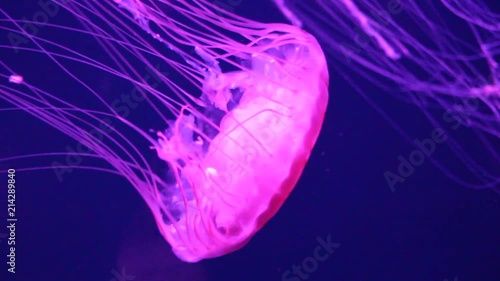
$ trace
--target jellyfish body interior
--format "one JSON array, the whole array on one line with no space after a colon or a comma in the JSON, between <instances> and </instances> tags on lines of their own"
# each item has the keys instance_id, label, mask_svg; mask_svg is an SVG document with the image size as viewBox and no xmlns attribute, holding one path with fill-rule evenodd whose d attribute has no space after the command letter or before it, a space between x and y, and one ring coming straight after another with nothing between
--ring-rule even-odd
<instances>
[{"instance_id":1,"label":"jellyfish body interior","mask_svg":"<svg viewBox=\"0 0 500 281\"><path fill-rule=\"evenodd\" d=\"M259 42L259 48L266 50L251 54L240 63L248 67L243 70L216 74L220 69L206 71L202 99L208 101L203 115L185 110L166 132L158 132L159 139L155 147L160 158L167 162L170 168L165 184L158 184L158 203L155 215L160 230L178 257L185 261L192 262L223 255L239 249L276 213L295 185L306 163L321 128L328 99L328 74L325 60L321 49L313 37L299 29L284 25L286 33L271 32L269 38ZM300 33L299 39L292 43L276 44L283 36L288 36L293 32ZM218 67L211 59L210 65Z\"/></svg>"}]
</instances>

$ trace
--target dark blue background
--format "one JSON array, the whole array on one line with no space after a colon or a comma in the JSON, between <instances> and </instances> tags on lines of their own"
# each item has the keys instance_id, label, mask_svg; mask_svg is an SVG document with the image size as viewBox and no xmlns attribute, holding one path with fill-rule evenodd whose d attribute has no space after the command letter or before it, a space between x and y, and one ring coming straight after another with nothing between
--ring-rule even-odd
<instances>
[{"instance_id":1,"label":"dark blue background","mask_svg":"<svg viewBox=\"0 0 500 281\"><path fill-rule=\"evenodd\" d=\"M500 281L500 217L498 195L493 192L467 189L457 185L427 160L405 183L398 185L393 194L387 185L382 174L388 169L395 170L398 164L397 155L408 155L415 148L398 133L344 81L333 67L330 74L330 101L322 133L300 180L295 189L278 214L241 250L223 257L194 264L185 264L178 261L160 235L146 205L127 181L114 175L78 169L65 176L61 184L52 170L17 173L17 273L8 280L30 280L107 281L113 279L113 270L124 270L137 281L176 280L281 280L283 272L312 255L318 237L330 236L341 245L307 280L375 281L440 281L449 280L472 281ZM22 112L2 112L1 157L37 152L63 151L65 146L76 142L51 127ZM56 91L70 89L72 84L40 59L26 52L16 54L11 50L0 49L1 58L40 87ZM401 126L413 137L426 139L433 128L414 106L397 101L374 87L369 92L382 102L384 110L400 121ZM245 0L235 11L257 20L268 22L285 21L268 2ZM29 5L2 3L0 7L18 18L38 11L31 0ZM31 166L49 166L52 159L37 159L32 162L20 161L0 162L1 169ZM2 242L2 275L5 271L5 241ZM84 44L78 38L62 37L57 39ZM61 13L58 22L71 21L69 14ZM462 135L473 137L466 127ZM0 39L4 45L5 36L0 30ZM42 36L52 31L40 30ZM100 52L91 48L87 52Z\"/></svg>"}]
</instances>

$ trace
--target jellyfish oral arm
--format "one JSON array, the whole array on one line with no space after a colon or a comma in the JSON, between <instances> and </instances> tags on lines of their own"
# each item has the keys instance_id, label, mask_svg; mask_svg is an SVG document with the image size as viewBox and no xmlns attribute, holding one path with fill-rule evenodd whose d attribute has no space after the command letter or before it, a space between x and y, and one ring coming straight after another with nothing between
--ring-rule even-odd
<instances>
[{"instance_id":1,"label":"jellyfish oral arm","mask_svg":"<svg viewBox=\"0 0 500 281\"><path fill-rule=\"evenodd\" d=\"M232 97L231 91L239 88L244 89L248 89L251 84L253 79L246 73L242 71L233 71L235 72L225 73L218 75L212 74L208 77L207 77L203 86L204 92L206 94L216 107L226 112L228 111L227 106L228 103Z\"/></svg>"}]
</instances>

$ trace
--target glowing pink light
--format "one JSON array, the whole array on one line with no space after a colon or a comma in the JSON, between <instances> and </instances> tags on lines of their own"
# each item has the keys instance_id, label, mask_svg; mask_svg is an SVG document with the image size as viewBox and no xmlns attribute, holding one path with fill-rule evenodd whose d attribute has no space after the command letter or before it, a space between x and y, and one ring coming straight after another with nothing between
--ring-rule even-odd
<instances>
[{"instance_id":1,"label":"glowing pink light","mask_svg":"<svg viewBox=\"0 0 500 281\"><path fill-rule=\"evenodd\" d=\"M276 213L294 187L308 159L321 128L328 101L328 72L323 52L313 36L296 27L283 24L262 24L229 13L205 1L146 1L117 0L113 1L61 1L60 5L75 15L86 29L71 29L77 35L90 35L99 42L114 64L104 64L90 54L83 54L64 46L64 42L49 42L35 35L28 35L38 48L28 50L45 53L71 77L83 85L90 98L96 98L105 110L81 108L67 101L65 96L49 93L25 82L25 88L0 89L0 97L62 131L90 149L86 156L105 159L113 168L85 167L120 174L130 181L149 205L160 231L180 259L191 262L223 255L239 249ZM67 68L67 59L72 63L82 63L131 82L139 88L144 100L167 128L152 135L120 114L112 102ZM137 145L117 125L126 127L147 140L160 159L169 166L169 180L156 174ZM130 58L139 60L162 80L170 92L163 93L143 80L130 62ZM175 79L153 67L152 60L159 58L175 70ZM41 41L62 51L48 51ZM22 30L9 30L27 36ZM53 25L62 30L70 27ZM93 130L84 130L82 123ZM173 115L177 120L168 120Z\"/></svg>"}]
</instances>

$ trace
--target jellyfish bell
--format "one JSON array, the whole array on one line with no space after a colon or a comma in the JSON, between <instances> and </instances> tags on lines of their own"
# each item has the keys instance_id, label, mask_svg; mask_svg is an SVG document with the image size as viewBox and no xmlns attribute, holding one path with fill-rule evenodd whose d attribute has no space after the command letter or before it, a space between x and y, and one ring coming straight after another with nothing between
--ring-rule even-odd
<instances>
[{"instance_id":1,"label":"jellyfish bell","mask_svg":"<svg viewBox=\"0 0 500 281\"><path fill-rule=\"evenodd\" d=\"M218 126L218 134L211 139L205 135L202 128L197 126L195 119L204 117L181 113L168 133L169 137L159 131L159 140L154 146L160 158L168 163L175 176L173 185L158 185L158 200L151 203L159 229L179 257L186 261L194 262L202 259L220 256L241 248L277 211L293 188L306 162L320 130L328 99L328 73L322 52L314 38L297 28L283 25L273 25L259 40L254 49L243 51L251 56L245 63L251 68L222 74L215 61L202 50L197 50L212 68L206 71L202 87L203 92L214 107L226 113ZM242 93L237 106L228 112L227 106L236 88ZM202 151L205 141L211 144Z\"/></svg>"},{"instance_id":2,"label":"jellyfish bell","mask_svg":"<svg viewBox=\"0 0 500 281\"><path fill-rule=\"evenodd\" d=\"M284 25L270 25L258 38L252 49L245 48L240 51L245 54L242 64L249 65L250 69L221 73L217 60L200 47L196 47L197 52L210 68L204 71L203 93L215 108L227 112L218 125L218 134L211 139L204 134L203 129L197 126L195 119L204 120L203 116L186 115L182 113L168 133L168 137L160 131L158 143L154 146L160 158L168 163L175 176L173 185L159 185L158 200L151 203L159 228L178 256L185 261L191 261L220 256L240 248L275 214L296 183L319 132L326 107L328 94L328 74L323 54L315 39L299 29ZM238 89L241 95L236 107L228 112L227 105L234 95L231 91ZM210 142L209 146L202 151L205 142Z\"/></svg>"},{"instance_id":3,"label":"jellyfish bell","mask_svg":"<svg viewBox=\"0 0 500 281\"><path fill-rule=\"evenodd\" d=\"M28 84L29 78L25 77L21 84L37 90L31 95L25 93L18 95L0 88L2 98L45 121L89 147L94 155L105 160L113 167L112 171L126 177L138 191L151 209L159 230L180 259L189 262L221 256L241 248L260 230L279 209L296 184L307 161L321 128L328 101L328 71L324 55L315 38L299 28L283 24L266 24L254 22L227 12L206 1L148 1L115 0L111 1L61 1L60 5L75 15L115 62L115 67L98 63L91 59L91 54L75 54L75 61L85 63L132 82L141 89L147 103L160 120L164 120L166 129L156 130L154 136L145 132L140 125L122 116L100 95L84 84L107 108L100 116L95 110L79 109L64 101L64 97L48 94ZM168 173L153 173L150 162L133 141L117 128L110 128L97 137L80 128L81 123L92 125L91 121L99 122L102 116L111 117L150 142L157 159L168 165ZM127 55L138 59L151 69L150 54L160 58L175 70L176 80L164 75L160 76L171 93L162 92L141 80L129 62ZM38 47L60 66L59 54ZM142 36L129 26L129 21L137 26ZM76 110L83 114L88 121L72 113ZM34 42L41 42L39 37L28 35ZM101 25L94 23L94 17L99 18ZM61 66L70 75L79 76ZM126 50L120 52L116 45ZM173 114L176 120L168 120Z\"/></svg>"},{"instance_id":4,"label":"jellyfish bell","mask_svg":"<svg viewBox=\"0 0 500 281\"><path fill-rule=\"evenodd\" d=\"M171 130L169 139L161 132L155 148L159 157L168 163L175 176L174 186L164 188L175 190L177 194L169 197L165 205L164 193L159 191L155 216L160 230L180 258L190 262L223 255L241 248L278 210L295 185L309 156L320 130L328 99L328 73L321 50L313 38L277 46L273 40L268 43L272 46L263 53L277 53L283 60L253 54L251 60L252 70L235 73L221 74L215 78L211 76L204 83L204 91L210 93L209 98L215 107L227 112L220 122L218 134L212 139L207 140L203 137L193 138L193 131L202 136L203 129L196 126L194 115L181 115ZM234 87L240 89L241 95L238 105L228 112L226 106L232 96L231 91ZM286 27L287 32L303 34L302 30ZM181 209L182 213L175 218L171 217L173 211L179 211L179 205L183 205ZM204 141L209 141L210 145L202 152Z\"/></svg>"}]
</instances>

